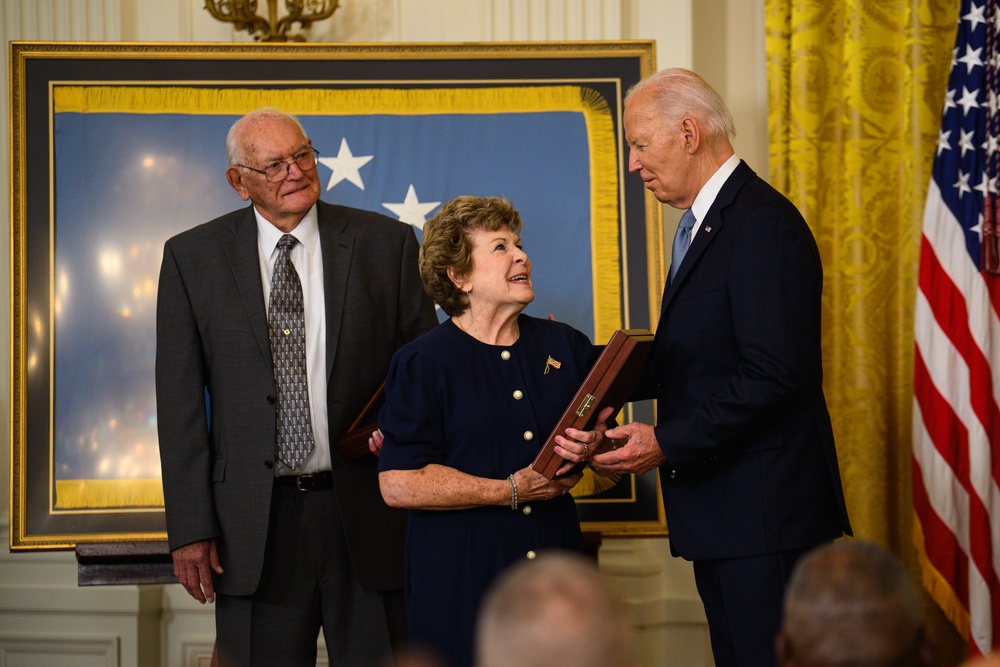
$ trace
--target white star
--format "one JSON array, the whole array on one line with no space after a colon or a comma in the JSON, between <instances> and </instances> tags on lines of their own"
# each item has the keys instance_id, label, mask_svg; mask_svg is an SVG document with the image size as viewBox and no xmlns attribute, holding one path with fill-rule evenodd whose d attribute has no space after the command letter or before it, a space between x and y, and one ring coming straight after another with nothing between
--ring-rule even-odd
<instances>
[{"instance_id":1,"label":"white star","mask_svg":"<svg viewBox=\"0 0 1000 667\"><path fill-rule=\"evenodd\" d=\"M969 181L970 175L964 173L960 170L958 174L959 180L952 186L958 189L958 195L961 200L964 193L971 193L972 191L969 185Z\"/></svg>"},{"instance_id":2,"label":"white star","mask_svg":"<svg viewBox=\"0 0 1000 667\"><path fill-rule=\"evenodd\" d=\"M989 183L987 174L984 171L982 179L973 189L979 192L984 198L988 195Z\"/></svg>"},{"instance_id":3,"label":"white star","mask_svg":"<svg viewBox=\"0 0 1000 667\"><path fill-rule=\"evenodd\" d=\"M975 66L983 66L984 63L980 56L983 47L973 50L970 45L966 45L966 54L957 60L963 63L967 66L967 73L970 73Z\"/></svg>"},{"instance_id":4,"label":"white star","mask_svg":"<svg viewBox=\"0 0 1000 667\"><path fill-rule=\"evenodd\" d=\"M940 155L944 150L951 150L949 139L950 138L951 130L946 130L948 131L943 131L939 134L939 138L937 144L937 150L936 155Z\"/></svg>"},{"instance_id":5,"label":"white star","mask_svg":"<svg viewBox=\"0 0 1000 667\"><path fill-rule=\"evenodd\" d=\"M989 110L991 116L996 115L998 107L998 97L995 91L991 90L988 90L987 95L987 107Z\"/></svg>"},{"instance_id":6,"label":"white star","mask_svg":"<svg viewBox=\"0 0 1000 667\"><path fill-rule=\"evenodd\" d=\"M967 132L961 129L960 130L959 146L961 149L961 156L964 157L965 153L970 150L974 150L974 146L972 142L975 132L974 130Z\"/></svg>"},{"instance_id":7,"label":"white star","mask_svg":"<svg viewBox=\"0 0 1000 667\"><path fill-rule=\"evenodd\" d=\"M989 134L982 146L987 155L990 156L1000 148L1000 141L997 136L998 135Z\"/></svg>"},{"instance_id":8,"label":"white star","mask_svg":"<svg viewBox=\"0 0 1000 667\"><path fill-rule=\"evenodd\" d=\"M970 108L979 108L980 104L978 100L978 96L979 90L970 91L963 85L963 93L961 98L956 103L963 108L963 116L966 116Z\"/></svg>"},{"instance_id":9,"label":"white star","mask_svg":"<svg viewBox=\"0 0 1000 667\"><path fill-rule=\"evenodd\" d=\"M439 205L441 202L419 202L413 185L410 184L405 198L403 203L383 203L382 205L397 215L399 220L412 225L422 230L428 213Z\"/></svg>"},{"instance_id":10,"label":"white star","mask_svg":"<svg viewBox=\"0 0 1000 667\"><path fill-rule=\"evenodd\" d=\"M984 220L984 216L981 212L978 217L978 222L976 225L969 228L969 231L973 233L977 236L981 238L981 234L983 226Z\"/></svg>"},{"instance_id":11,"label":"white star","mask_svg":"<svg viewBox=\"0 0 1000 667\"><path fill-rule=\"evenodd\" d=\"M970 22L970 29L974 31L979 23L986 23L985 15L986 5L978 7L973 3L970 8L970 12L961 18Z\"/></svg>"},{"instance_id":12,"label":"white star","mask_svg":"<svg viewBox=\"0 0 1000 667\"><path fill-rule=\"evenodd\" d=\"M944 104L944 108L943 113L946 113L948 109L956 108L955 97L957 90L955 89L951 89L946 92L946 98Z\"/></svg>"},{"instance_id":13,"label":"white star","mask_svg":"<svg viewBox=\"0 0 1000 667\"><path fill-rule=\"evenodd\" d=\"M370 161L374 156L353 156L347 142L343 137L337 157L328 158L319 158L319 162L332 170L332 174L326 190L330 190L337 184L346 179L364 191L364 185L358 170Z\"/></svg>"}]
</instances>

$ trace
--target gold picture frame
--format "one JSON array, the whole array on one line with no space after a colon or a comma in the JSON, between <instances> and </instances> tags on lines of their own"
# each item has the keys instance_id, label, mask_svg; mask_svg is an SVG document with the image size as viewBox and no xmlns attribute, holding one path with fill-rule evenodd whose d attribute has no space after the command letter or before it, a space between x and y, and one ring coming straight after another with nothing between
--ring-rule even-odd
<instances>
[{"instance_id":1,"label":"gold picture frame","mask_svg":"<svg viewBox=\"0 0 1000 667\"><path fill-rule=\"evenodd\" d=\"M447 115L453 127L474 121L498 134L487 148L481 133L452 146L450 132L438 133L439 149L428 164L459 164L469 150L484 153L482 180L435 186L434 200L461 194L456 188L509 188L525 219L586 220L586 234L534 238L533 249L579 242L589 275L574 276L551 261L551 297L539 305L604 342L619 328L650 327L655 320L664 276L660 210L637 178L627 178L627 151L620 120L622 98L628 87L655 69L654 44L650 41L434 44L219 44L11 42L11 451L10 546L12 550L72 549L79 543L165 540L155 438L155 404L150 412L153 381L155 278L165 236L240 206L241 202L215 197L219 211L198 203L216 183L224 188L224 135L218 131L255 106L278 105L313 124L417 123ZM577 497L584 529L606 535L664 535L666 528L656 471ZM549 153L538 165L506 150L544 144ZM442 179L464 177L472 170L455 166L451 174L425 169ZM568 127L583 139L557 144L554 136ZM387 174L410 145L396 140L397 160L383 161ZM321 147L321 158L338 153L335 137ZM144 140L161 142L144 157ZM345 197L369 196L350 185ZM324 192L340 203L373 208ZM200 158L203 145L211 147L211 160ZM629 406L647 416L650 406Z\"/></svg>"}]
</instances>

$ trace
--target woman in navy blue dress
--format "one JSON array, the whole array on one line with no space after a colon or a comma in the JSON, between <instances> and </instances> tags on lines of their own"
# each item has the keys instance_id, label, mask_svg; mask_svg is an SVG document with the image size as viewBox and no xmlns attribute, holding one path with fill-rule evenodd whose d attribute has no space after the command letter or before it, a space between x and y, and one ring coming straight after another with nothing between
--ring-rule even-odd
<instances>
[{"instance_id":1,"label":"woman in navy blue dress","mask_svg":"<svg viewBox=\"0 0 1000 667\"><path fill-rule=\"evenodd\" d=\"M408 508L405 588L408 632L412 648L429 649L451 667L468 667L472 662L473 631L481 598L498 573L512 563L550 549L581 550L580 527L572 497L566 492L580 480L579 473L549 481L529 466L597 357L595 348L585 335L565 324L526 316L521 311L532 301L531 264L520 243L520 216L504 198L465 197L450 201L424 228L419 269L426 289L451 319L396 351L386 381L386 402L378 419L382 437L379 480L383 496L390 506ZM597 432L568 429L556 452L566 460L559 473L590 457L602 437L603 419Z\"/></svg>"}]
</instances>

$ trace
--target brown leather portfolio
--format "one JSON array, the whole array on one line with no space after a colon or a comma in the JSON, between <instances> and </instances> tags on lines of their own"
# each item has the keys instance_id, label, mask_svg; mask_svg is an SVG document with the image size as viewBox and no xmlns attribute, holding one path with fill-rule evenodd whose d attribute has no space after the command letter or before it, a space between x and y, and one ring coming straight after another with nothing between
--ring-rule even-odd
<instances>
[{"instance_id":1,"label":"brown leather portfolio","mask_svg":"<svg viewBox=\"0 0 1000 667\"><path fill-rule=\"evenodd\" d=\"M532 464L532 469L551 480L564 460L555 453L555 435L565 435L566 428L585 430L592 429L601 410L609 406L613 406L615 415L626 402L643 374L653 343L653 334L644 328L615 331Z\"/></svg>"},{"instance_id":2,"label":"brown leather portfolio","mask_svg":"<svg viewBox=\"0 0 1000 667\"><path fill-rule=\"evenodd\" d=\"M346 461L355 460L369 453L368 440L372 433L378 428L377 421L378 412L384 402L384 381L355 418L347 430L335 444L336 449Z\"/></svg>"}]
</instances>

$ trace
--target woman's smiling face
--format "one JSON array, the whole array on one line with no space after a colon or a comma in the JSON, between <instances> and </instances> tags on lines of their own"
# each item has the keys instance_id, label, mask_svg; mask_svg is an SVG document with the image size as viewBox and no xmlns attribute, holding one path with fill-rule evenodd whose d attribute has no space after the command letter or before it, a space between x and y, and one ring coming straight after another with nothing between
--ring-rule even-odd
<instances>
[{"instance_id":1,"label":"woman's smiling face","mask_svg":"<svg viewBox=\"0 0 1000 667\"><path fill-rule=\"evenodd\" d=\"M470 305L493 307L518 304L523 308L533 301L534 294L531 282L531 262L522 248L520 238L507 226L495 231L490 231L480 228L472 230L468 237L472 246L472 267L468 274L456 281L460 288L468 292Z\"/></svg>"}]
</instances>

